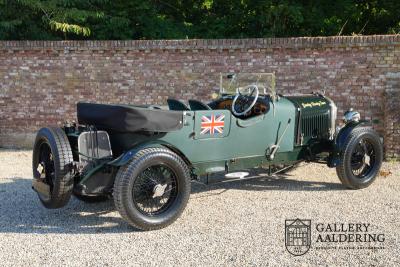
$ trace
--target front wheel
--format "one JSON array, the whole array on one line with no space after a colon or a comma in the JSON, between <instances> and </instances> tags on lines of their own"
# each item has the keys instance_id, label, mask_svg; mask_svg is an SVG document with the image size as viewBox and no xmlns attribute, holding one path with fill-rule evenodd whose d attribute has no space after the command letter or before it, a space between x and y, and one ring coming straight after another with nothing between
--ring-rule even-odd
<instances>
[{"instance_id":1,"label":"front wheel","mask_svg":"<svg viewBox=\"0 0 400 267\"><path fill-rule=\"evenodd\" d=\"M359 189L367 187L376 179L383 161L383 151L380 139L377 133L372 128L361 127L363 128L357 128L352 131L348 137L343 152L341 153L340 164L336 167L336 171L341 182L347 187L351 189Z\"/></svg>"},{"instance_id":2,"label":"front wheel","mask_svg":"<svg viewBox=\"0 0 400 267\"><path fill-rule=\"evenodd\" d=\"M190 193L190 177L189 170L186 163L176 154L168 149L160 148L147 148L138 152L130 162L119 170L116 177L113 193L115 206L123 218L131 225L136 228L143 230L153 230L163 228L174 222L180 216L187 204Z\"/></svg>"}]
</instances>

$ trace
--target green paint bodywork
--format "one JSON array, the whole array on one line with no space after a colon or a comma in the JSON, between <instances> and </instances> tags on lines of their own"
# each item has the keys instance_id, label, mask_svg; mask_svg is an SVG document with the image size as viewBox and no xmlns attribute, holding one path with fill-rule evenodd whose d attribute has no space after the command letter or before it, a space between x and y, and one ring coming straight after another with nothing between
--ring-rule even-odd
<instances>
[{"instance_id":1,"label":"green paint bodywork","mask_svg":"<svg viewBox=\"0 0 400 267\"><path fill-rule=\"evenodd\" d=\"M287 99L282 97L270 105L270 110L265 114L244 120L236 117L228 110L215 110L187 111L183 112L183 128L177 131L147 135L142 133L110 133L111 147L131 148L119 158L108 164L119 166L126 164L137 151L146 147L163 146L171 149L179 154L193 167L194 173L198 175L226 170L228 171L259 166L295 162L303 159L304 150L302 146L295 147L295 130L297 112L294 103ZM201 118L208 115L225 115L225 123L223 133L214 135L206 134L201 134ZM268 155L271 146L276 144L286 128L287 127L274 160L269 160Z\"/></svg>"},{"instance_id":2,"label":"green paint bodywork","mask_svg":"<svg viewBox=\"0 0 400 267\"><path fill-rule=\"evenodd\" d=\"M297 97L279 97L274 101L269 98L269 110L264 114L247 119L243 119L233 116L230 110L214 110L182 111L182 128L178 130L164 133L145 132L127 133L108 131L114 158L108 161L104 161L80 178L80 184L85 182L106 166L118 168L126 164L142 149L152 147L167 147L182 157L192 169L192 174L198 176L222 171L226 172L257 167L266 167L279 164L289 164L310 159L310 155L314 155L332 150L332 144L330 140L306 136L300 144L298 140L300 117L316 114L329 114L329 103L324 97L313 95ZM201 134L201 127L202 117L211 115L218 116L224 116L224 127L222 133L212 134ZM275 156L272 160L270 156L272 146L277 144L280 138L281 142ZM67 133L70 139L76 139L80 132Z\"/></svg>"}]
</instances>

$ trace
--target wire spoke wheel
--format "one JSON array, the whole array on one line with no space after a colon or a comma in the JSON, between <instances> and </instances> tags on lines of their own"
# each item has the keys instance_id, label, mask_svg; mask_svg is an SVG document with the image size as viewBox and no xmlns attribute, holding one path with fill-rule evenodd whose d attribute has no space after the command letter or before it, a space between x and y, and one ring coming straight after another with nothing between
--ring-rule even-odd
<instances>
[{"instance_id":1,"label":"wire spoke wheel","mask_svg":"<svg viewBox=\"0 0 400 267\"><path fill-rule=\"evenodd\" d=\"M55 175L54 160L53 155L51 151L51 149L48 143L43 142L40 146L39 151L39 165L43 168L42 173L43 175L44 173L44 179L46 183L50 186L50 190L52 190L54 186Z\"/></svg>"},{"instance_id":2,"label":"wire spoke wheel","mask_svg":"<svg viewBox=\"0 0 400 267\"><path fill-rule=\"evenodd\" d=\"M346 137L346 141L342 146L342 152L339 159L340 161L336 167L336 171L341 182L347 187L351 189L360 189L365 188L372 184L377 177L383 160L383 150L379 135L370 127L355 127Z\"/></svg>"},{"instance_id":3,"label":"wire spoke wheel","mask_svg":"<svg viewBox=\"0 0 400 267\"><path fill-rule=\"evenodd\" d=\"M351 156L351 169L354 176L360 179L361 179L368 175L373 168L373 167L375 163L375 153L373 145L367 140L365 139L361 139L356 146Z\"/></svg>"},{"instance_id":4,"label":"wire spoke wheel","mask_svg":"<svg viewBox=\"0 0 400 267\"><path fill-rule=\"evenodd\" d=\"M177 176L171 168L163 164L149 166L139 174L135 181L132 192L132 198L137 209L142 213L149 216L153 216L159 214L168 209L171 204L176 200L177 194Z\"/></svg>"},{"instance_id":5,"label":"wire spoke wheel","mask_svg":"<svg viewBox=\"0 0 400 267\"><path fill-rule=\"evenodd\" d=\"M113 193L115 206L123 218L133 227L143 230L153 230L162 228L174 222L182 213L189 199L190 193L190 171L184 160L174 152L166 148L160 148L145 148L137 152L130 162L119 169L115 180Z\"/></svg>"}]
</instances>

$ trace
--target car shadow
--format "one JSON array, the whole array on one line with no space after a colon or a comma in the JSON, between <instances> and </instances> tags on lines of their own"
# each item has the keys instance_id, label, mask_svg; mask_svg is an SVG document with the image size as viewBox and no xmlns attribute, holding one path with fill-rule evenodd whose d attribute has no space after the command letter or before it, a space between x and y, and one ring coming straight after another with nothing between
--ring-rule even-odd
<instances>
[{"instance_id":1,"label":"car shadow","mask_svg":"<svg viewBox=\"0 0 400 267\"><path fill-rule=\"evenodd\" d=\"M192 194L205 192L207 191L211 191L207 196L214 194L214 190L216 194L220 194L228 190L238 190L261 191L330 191L345 190L346 188L338 181L337 183L323 182L298 180L295 176L289 174L273 175L269 176L265 170L257 170L250 172L250 175L243 179L238 179L230 181L226 178L223 182L219 182L207 184L196 183L192 188Z\"/></svg>"},{"instance_id":2,"label":"car shadow","mask_svg":"<svg viewBox=\"0 0 400 267\"><path fill-rule=\"evenodd\" d=\"M42 206L35 193L31 188L32 180L28 178L14 177L8 179L9 182L0 183L0 233L26 233L45 234L49 233L68 234L124 233L138 230L129 226L120 216L116 211L112 200L108 200L100 203L87 203L80 201L73 197L66 207L60 209L52 210L47 209ZM252 174L252 177L257 179L231 181L229 182L207 185L203 184L193 183L192 188L192 198L200 198L211 197L214 195L222 194L228 190L263 190L267 191L271 190L290 191L311 191L342 190L345 188L339 183L333 183L302 181L291 179L289 175L271 176L266 176L262 174L257 177Z\"/></svg>"},{"instance_id":3,"label":"car shadow","mask_svg":"<svg viewBox=\"0 0 400 267\"><path fill-rule=\"evenodd\" d=\"M87 203L80 201L73 197L66 207L59 209L47 209L42 206L35 192L31 189L32 183L32 179L15 177L16 178L10 178L10 182L0 183L0 233L30 233L45 234L49 233L68 234L79 234L116 233L131 232L136 230L127 225L115 210L114 204L112 200L96 203Z\"/></svg>"}]
</instances>

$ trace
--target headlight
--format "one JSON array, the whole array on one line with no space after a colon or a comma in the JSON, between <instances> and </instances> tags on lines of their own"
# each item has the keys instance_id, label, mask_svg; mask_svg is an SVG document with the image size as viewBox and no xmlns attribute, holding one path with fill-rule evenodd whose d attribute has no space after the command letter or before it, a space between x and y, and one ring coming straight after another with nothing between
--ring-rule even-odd
<instances>
[{"instance_id":1,"label":"headlight","mask_svg":"<svg viewBox=\"0 0 400 267\"><path fill-rule=\"evenodd\" d=\"M351 109L345 112L343 118L345 123L352 122L359 122L361 117L359 112L355 111L351 108Z\"/></svg>"}]
</instances>

